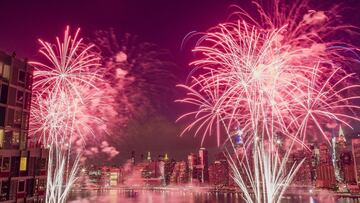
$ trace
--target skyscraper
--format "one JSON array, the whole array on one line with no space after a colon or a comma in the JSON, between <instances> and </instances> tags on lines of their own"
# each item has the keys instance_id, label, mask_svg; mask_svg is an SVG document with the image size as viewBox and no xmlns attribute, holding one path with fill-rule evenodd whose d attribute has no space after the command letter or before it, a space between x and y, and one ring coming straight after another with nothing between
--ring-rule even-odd
<instances>
[{"instance_id":1,"label":"skyscraper","mask_svg":"<svg viewBox=\"0 0 360 203\"><path fill-rule=\"evenodd\" d=\"M336 181L334 167L331 160L330 152L329 148L327 144L324 143L320 145L320 151L319 149L320 157L320 162L318 166L317 167L316 174L317 172L316 186L320 188L334 188L336 185Z\"/></svg>"},{"instance_id":2,"label":"skyscraper","mask_svg":"<svg viewBox=\"0 0 360 203\"><path fill-rule=\"evenodd\" d=\"M229 172L229 165L225 156L223 155L225 154L220 153L217 157L216 161L209 166L209 182L210 184L215 186L216 187L221 187L228 186L229 182L229 177L230 179Z\"/></svg>"},{"instance_id":3,"label":"skyscraper","mask_svg":"<svg viewBox=\"0 0 360 203\"><path fill-rule=\"evenodd\" d=\"M197 169L198 162L198 158L195 153L191 153L188 155L188 159L187 161L189 173L188 172L189 176L189 181L190 183L194 183L194 180L198 181L197 180L199 176L198 173L198 167Z\"/></svg>"},{"instance_id":4,"label":"skyscraper","mask_svg":"<svg viewBox=\"0 0 360 203\"><path fill-rule=\"evenodd\" d=\"M355 170L355 175L357 183L358 185L360 182L360 138L353 138L352 141L352 151L354 160Z\"/></svg>"},{"instance_id":5,"label":"skyscraper","mask_svg":"<svg viewBox=\"0 0 360 203\"><path fill-rule=\"evenodd\" d=\"M208 167L209 167L208 160L208 151L204 148L200 148L199 153L199 164L201 172L200 171L201 179L200 177L201 183L205 183L209 182L209 178Z\"/></svg>"}]
</instances>

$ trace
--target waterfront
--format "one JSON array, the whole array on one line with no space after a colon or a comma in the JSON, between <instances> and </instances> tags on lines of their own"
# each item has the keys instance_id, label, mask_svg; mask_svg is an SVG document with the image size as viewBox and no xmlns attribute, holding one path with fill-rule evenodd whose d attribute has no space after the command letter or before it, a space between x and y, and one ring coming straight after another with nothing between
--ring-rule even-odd
<instances>
[{"instance_id":1,"label":"waterfront","mask_svg":"<svg viewBox=\"0 0 360 203\"><path fill-rule=\"evenodd\" d=\"M222 193L198 192L192 191L194 192L173 191L159 190L161 191L139 190L102 190L104 191L96 190L83 190L81 191L73 192L70 197L69 203L89 203L93 202L104 203L119 203L117 202L126 203L243 203L240 196L232 193ZM344 203L360 203L360 198L336 198L331 193L323 192L313 196L299 195L285 196L280 203Z\"/></svg>"}]
</instances>

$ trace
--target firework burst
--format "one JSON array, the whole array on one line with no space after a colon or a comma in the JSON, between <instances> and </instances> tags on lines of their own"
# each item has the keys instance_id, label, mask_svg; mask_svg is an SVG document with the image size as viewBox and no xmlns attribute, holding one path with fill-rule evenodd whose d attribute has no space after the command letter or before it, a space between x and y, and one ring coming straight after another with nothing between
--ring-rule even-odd
<instances>
[{"instance_id":1,"label":"firework burst","mask_svg":"<svg viewBox=\"0 0 360 203\"><path fill-rule=\"evenodd\" d=\"M65 202L72 186L76 178L79 166L79 162L87 137L94 134L93 125L102 125L102 120L96 116L91 114L88 107L90 103L100 104L98 94L89 92L99 91L97 83L101 83L100 58L93 50L93 45L87 45L83 43L83 40L78 38L79 28L76 33L73 39L69 32L69 26L65 31L64 40L56 39L56 45L39 40L42 47L39 52L46 58L47 63L31 62L35 67L32 106L30 123L32 136L49 149L49 154L46 202ZM79 145L73 145L79 141L82 143L79 150Z\"/></svg>"},{"instance_id":2,"label":"firework burst","mask_svg":"<svg viewBox=\"0 0 360 203\"><path fill-rule=\"evenodd\" d=\"M219 25L211 29L201 37L193 51L199 58L189 64L195 67L190 85L179 85L188 91L187 97L178 101L195 106L196 110L183 115L180 119L191 117L196 119L184 129L183 134L194 128L196 136L202 130L204 139L207 135L216 134L219 146L222 132L226 132L230 141L233 129L241 129L246 151L243 159L237 153L235 158L229 157L229 161L234 173L234 179L246 195L244 199L248 202L278 202L285 191L302 162L296 163L287 171L285 165L295 143L306 148L305 140L311 134L319 134L329 142L325 123L337 123L351 127L350 121L360 121L353 112L360 107L353 103L360 96L352 95L360 86L352 83L354 74L345 69L346 65L358 60L344 53L359 51L354 47L341 41L328 37L339 31L351 32L351 26L338 26L332 16L331 12L309 10L306 14L307 2L297 1L292 8L287 7L283 1L274 1L265 6L255 1L259 15L254 17L240 8L232 16L230 21ZM285 154L281 156L275 141L278 137L288 138L291 144Z\"/></svg>"}]
</instances>

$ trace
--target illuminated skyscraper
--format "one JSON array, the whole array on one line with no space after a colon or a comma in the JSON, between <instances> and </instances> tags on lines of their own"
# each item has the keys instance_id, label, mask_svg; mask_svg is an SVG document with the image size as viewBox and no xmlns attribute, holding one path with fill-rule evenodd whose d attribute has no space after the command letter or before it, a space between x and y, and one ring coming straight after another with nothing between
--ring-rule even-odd
<instances>
[{"instance_id":1,"label":"illuminated skyscraper","mask_svg":"<svg viewBox=\"0 0 360 203\"><path fill-rule=\"evenodd\" d=\"M209 182L209 175L208 170L209 166L208 161L208 151L204 148L200 148L199 153L199 164L201 179L200 177L201 183L205 183Z\"/></svg>"},{"instance_id":2,"label":"illuminated skyscraper","mask_svg":"<svg viewBox=\"0 0 360 203\"><path fill-rule=\"evenodd\" d=\"M199 171L197 167L199 161L197 155L193 153L192 153L188 155L188 159L187 161L189 173L189 181L190 183L194 183L194 179L196 183L198 178L199 177L198 172Z\"/></svg>"},{"instance_id":3,"label":"illuminated skyscraper","mask_svg":"<svg viewBox=\"0 0 360 203\"><path fill-rule=\"evenodd\" d=\"M317 172L316 186L320 188L335 188L336 184L336 181L334 167L332 163L330 150L327 144L323 143L324 144L321 144L319 149L320 155L320 162L318 166L317 167L316 174Z\"/></svg>"}]
</instances>

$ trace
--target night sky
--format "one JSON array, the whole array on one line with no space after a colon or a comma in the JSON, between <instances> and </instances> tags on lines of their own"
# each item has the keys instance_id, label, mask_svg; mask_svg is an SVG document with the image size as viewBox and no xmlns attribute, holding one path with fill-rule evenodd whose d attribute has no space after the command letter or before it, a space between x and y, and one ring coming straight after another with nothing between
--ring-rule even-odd
<instances>
[{"instance_id":1,"label":"night sky","mask_svg":"<svg viewBox=\"0 0 360 203\"><path fill-rule=\"evenodd\" d=\"M161 47L169 50L174 57L175 61L181 70L176 73L179 82L183 83L189 71L188 64L192 57L190 50L194 44L190 42L184 49L180 49L182 39L191 31L205 31L209 28L225 21L229 14L229 6L235 4L245 8L251 8L249 1L243 0L145 0L117 0L47 1L28 1L13 0L9 1L0 1L0 49L10 53L16 51L18 57L36 60L39 56L37 39L41 38L48 41L53 41L55 36L62 35L66 24L74 29L81 26L81 34L84 38L88 38L97 30L113 28L119 33L131 33L139 36L141 40L157 44ZM180 104L170 104L172 111L161 112L159 117L149 119L147 123L136 124L134 128L138 127L144 129L141 135L136 135L127 138L128 145L120 144L116 146L121 153L117 159L122 160L129 157L130 151L134 150L139 154L152 151L154 155L166 152L172 157L179 159L184 158L186 154L200 147L200 139L195 139L191 136L179 137L181 124L174 124L176 116L180 115L184 110ZM348 16L344 19L359 26L360 18L360 12L348 12ZM360 1L350 0L341 2L346 6L353 9L360 8ZM215 142L215 137L211 137L206 144L212 151L216 151ZM326 6L336 1L316 1L315 6L320 7L326 2Z\"/></svg>"}]
</instances>

